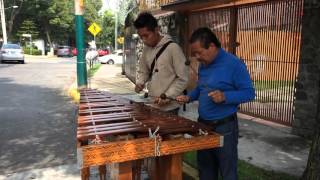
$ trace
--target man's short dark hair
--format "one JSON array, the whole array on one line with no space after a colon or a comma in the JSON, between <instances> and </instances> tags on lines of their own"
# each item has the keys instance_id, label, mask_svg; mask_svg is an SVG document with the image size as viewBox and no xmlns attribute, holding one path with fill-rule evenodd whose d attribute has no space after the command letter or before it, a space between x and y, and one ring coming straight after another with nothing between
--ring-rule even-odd
<instances>
[{"instance_id":1,"label":"man's short dark hair","mask_svg":"<svg viewBox=\"0 0 320 180\"><path fill-rule=\"evenodd\" d=\"M197 42L195 41L200 41L200 42L202 46L203 47L207 49L209 48L210 43L214 43L217 48L221 48L221 44L217 37L209 28L205 27L203 27L196 29L192 34L190 39L189 42L192 43Z\"/></svg>"},{"instance_id":2,"label":"man's short dark hair","mask_svg":"<svg viewBox=\"0 0 320 180\"><path fill-rule=\"evenodd\" d=\"M154 31L156 27L158 27L157 21L155 17L149 12L143 12L139 14L137 18L134 22L134 25L136 29L138 29L146 27L148 30L153 31Z\"/></svg>"}]
</instances>

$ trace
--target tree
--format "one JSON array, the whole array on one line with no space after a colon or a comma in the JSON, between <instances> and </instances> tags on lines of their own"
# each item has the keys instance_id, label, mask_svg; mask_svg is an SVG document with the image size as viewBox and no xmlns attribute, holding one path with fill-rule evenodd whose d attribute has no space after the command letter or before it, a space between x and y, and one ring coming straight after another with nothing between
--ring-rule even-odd
<instances>
[{"instance_id":1,"label":"tree","mask_svg":"<svg viewBox=\"0 0 320 180\"><path fill-rule=\"evenodd\" d=\"M125 21L126 18L128 14L136 8L138 8L136 0L120 0L119 3L119 9L120 9L118 14L119 18L119 21L121 25L124 25Z\"/></svg>"},{"instance_id":2,"label":"tree","mask_svg":"<svg viewBox=\"0 0 320 180\"><path fill-rule=\"evenodd\" d=\"M318 129L317 132L315 134L312 145L310 150L307 167L305 171L302 179L313 180L319 180L320 178L320 132Z\"/></svg>"},{"instance_id":3,"label":"tree","mask_svg":"<svg viewBox=\"0 0 320 180\"><path fill-rule=\"evenodd\" d=\"M10 15L5 18L9 19L8 24L9 25L11 21L11 28L9 27L11 38L12 39L18 40L20 36L16 36L17 31L25 20L32 19L39 29L39 38L45 39L47 43L52 46L53 42L60 43L67 43L71 44L75 38L74 17L74 1L48 0L5 0L5 6L8 7L14 5L19 5L19 9L10 9L6 10L6 14L8 14L8 10L13 11ZM98 12L102 5L102 0L85 0L85 18L87 22L98 19Z\"/></svg>"},{"instance_id":4,"label":"tree","mask_svg":"<svg viewBox=\"0 0 320 180\"><path fill-rule=\"evenodd\" d=\"M114 15L111 11L105 11L102 17L102 19L100 23L102 29L101 33L97 36L96 41L97 39L97 44L99 44L101 46L110 45L114 43L114 28L115 24Z\"/></svg>"},{"instance_id":5,"label":"tree","mask_svg":"<svg viewBox=\"0 0 320 180\"><path fill-rule=\"evenodd\" d=\"M318 110L317 121L318 119L317 126L316 128L315 126L315 133L312 144L310 149L307 166L303 175L302 179L311 180L319 180L320 178L320 121L319 123L320 117L320 110ZM317 103L320 103L320 99L319 102Z\"/></svg>"},{"instance_id":6,"label":"tree","mask_svg":"<svg viewBox=\"0 0 320 180\"><path fill-rule=\"evenodd\" d=\"M101 24L103 28L101 35L99 35L98 39L98 43L102 44L106 44L111 45L109 44L114 44L115 38L115 33L114 35L115 27L115 17L118 17L118 25L117 29L118 35L117 39L122 36L123 38L124 34L124 28L125 20L128 14L137 7L136 4L136 0L120 0L118 1L117 2L117 6L116 10L111 10L104 12L104 13ZM117 13L117 16L115 16L115 13ZM102 40L106 42L101 42Z\"/></svg>"},{"instance_id":7,"label":"tree","mask_svg":"<svg viewBox=\"0 0 320 180\"><path fill-rule=\"evenodd\" d=\"M17 33L17 36L21 38L22 36L22 34L31 34L32 38L34 39L38 38L39 32L37 27L33 20L25 20L22 24L20 28Z\"/></svg>"},{"instance_id":8,"label":"tree","mask_svg":"<svg viewBox=\"0 0 320 180\"><path fill-rule=\"evenodd\" d=\"M88 42L94 39L93 38L93 37L89 31L87 30L89 26L93 23L97 23L100 27L101 25L101 21L102 17L98 15L100 14L98 13L102 6L102 1L90 0L86 0L85 3L85 9L84 18L86 23L85 26L85 31L87 35L86 37L86 41ZM99 35L97 36L100 36L100 32Z\"/></svg>"},{"instance_id":9,"label":"tree","mask_svg":"<svg viewBox=\"0 0 320 180\"><path fill-rule=\"evenodd\" d=\"M10 11L6 13L7 31L7 35L8 39L10 38L12 31L14 22L17 16L20 12L22 10L24 1L22 0L5 0L4 3L4 7L10 7L14 5L18 5L18 8L16 9L12 8L7 10Z\"/></svg>"}]
</instances>

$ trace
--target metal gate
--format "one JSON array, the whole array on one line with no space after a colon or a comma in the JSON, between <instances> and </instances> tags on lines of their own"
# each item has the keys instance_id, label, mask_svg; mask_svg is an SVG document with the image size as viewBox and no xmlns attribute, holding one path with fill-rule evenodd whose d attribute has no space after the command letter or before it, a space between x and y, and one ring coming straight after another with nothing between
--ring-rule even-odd
<instances>
[{"instance_id":1,"label":"metal gate","mask_svg":"<svg viewBox=\"0 0 320 180\"><path fill-rule=\"evenodd\" d=\"M274 1L243 6L239 6L196 12L189 15L189 38L192 31L201 26L206 26L212 29L220 39L223 47L230 52L234 53L246 63L256 90L256 99L252 102L243 104L239 107L241 112L282 124L290 126L293 118L294 110L294 86L296 79L298 70L301 35L301 22L303 10L303 0L285 0L283 1Z\"/></svg>"}]
</instances>

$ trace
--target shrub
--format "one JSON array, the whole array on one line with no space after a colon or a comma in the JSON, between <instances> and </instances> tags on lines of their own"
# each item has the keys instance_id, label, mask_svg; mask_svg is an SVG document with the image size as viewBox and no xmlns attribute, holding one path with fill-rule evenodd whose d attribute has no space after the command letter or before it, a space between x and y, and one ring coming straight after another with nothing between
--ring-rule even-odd
<instances>
[{"instance_id":1,"label":"shrub","mask_svg":"<svg viewBox=\"0 0 320 180\"><path fill-rule=\"evenodd\" d=\"M34 55L41 55L42 53L42 51L34 48L33 47L30 54L30 48L28 47L23 47L23 50L25 54Z\"/></svg>"}]
</instances>

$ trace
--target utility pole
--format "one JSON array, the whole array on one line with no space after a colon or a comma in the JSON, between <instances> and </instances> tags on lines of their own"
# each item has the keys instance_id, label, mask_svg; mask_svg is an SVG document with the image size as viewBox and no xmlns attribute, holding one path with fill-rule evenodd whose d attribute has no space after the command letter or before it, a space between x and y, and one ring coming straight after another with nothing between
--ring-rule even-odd
<instances>
[{"instance_id":1,"label":"utility pole","mask_svg":"<svg viewBox=\"0 0 320 180\"><path fill-rule=\"evenodd\" d=\"M5 12L4 4L3 0L1 0L0 3L1 19L2 28L3 40L3 44L7 44L7 35L6 28L5 15L4 10Z\"/></svg>"},{"instance_id":2,"label":"utility pole","mask_svg":"<svg viewBox=\"0 0 320 180\"><path fill-rule=\"evenodd\" d=\"M115 18L114 16L115 20L115 30L114 28L115 32L114 31L115 35L115 40L114 38L115 43L114 46L115 44L114 48L116 48L113 50L117 50L118 48L117 38L118 36L118 20L119 6L119 1L116 1L116 5L114 13L115 13Z\"/></svg>"},{"instance_id":3,"label":"utility pole","mask_svg":"<svg viewBox=\"0 0 320 180\"><path fill-rule=\"evenodd\" d=\"M83 88L87 87L87 72L84 51L84 20L83 16L84 12L84 0L75 0L75 11L76 31L76 47L78 52L77 57L77 78L78 88Z\"/></svg>"},{"instance_id":4,"label":"utility pole","mask_svg":"<svg viewBox=\"0 0 320 180\"><path fill-rule=\"evenodd\" d=\"M117 44L118 29L118 12L116 9L115 16L115 50L117 50L118 49Z\"/></svg>"}]
</instances>

